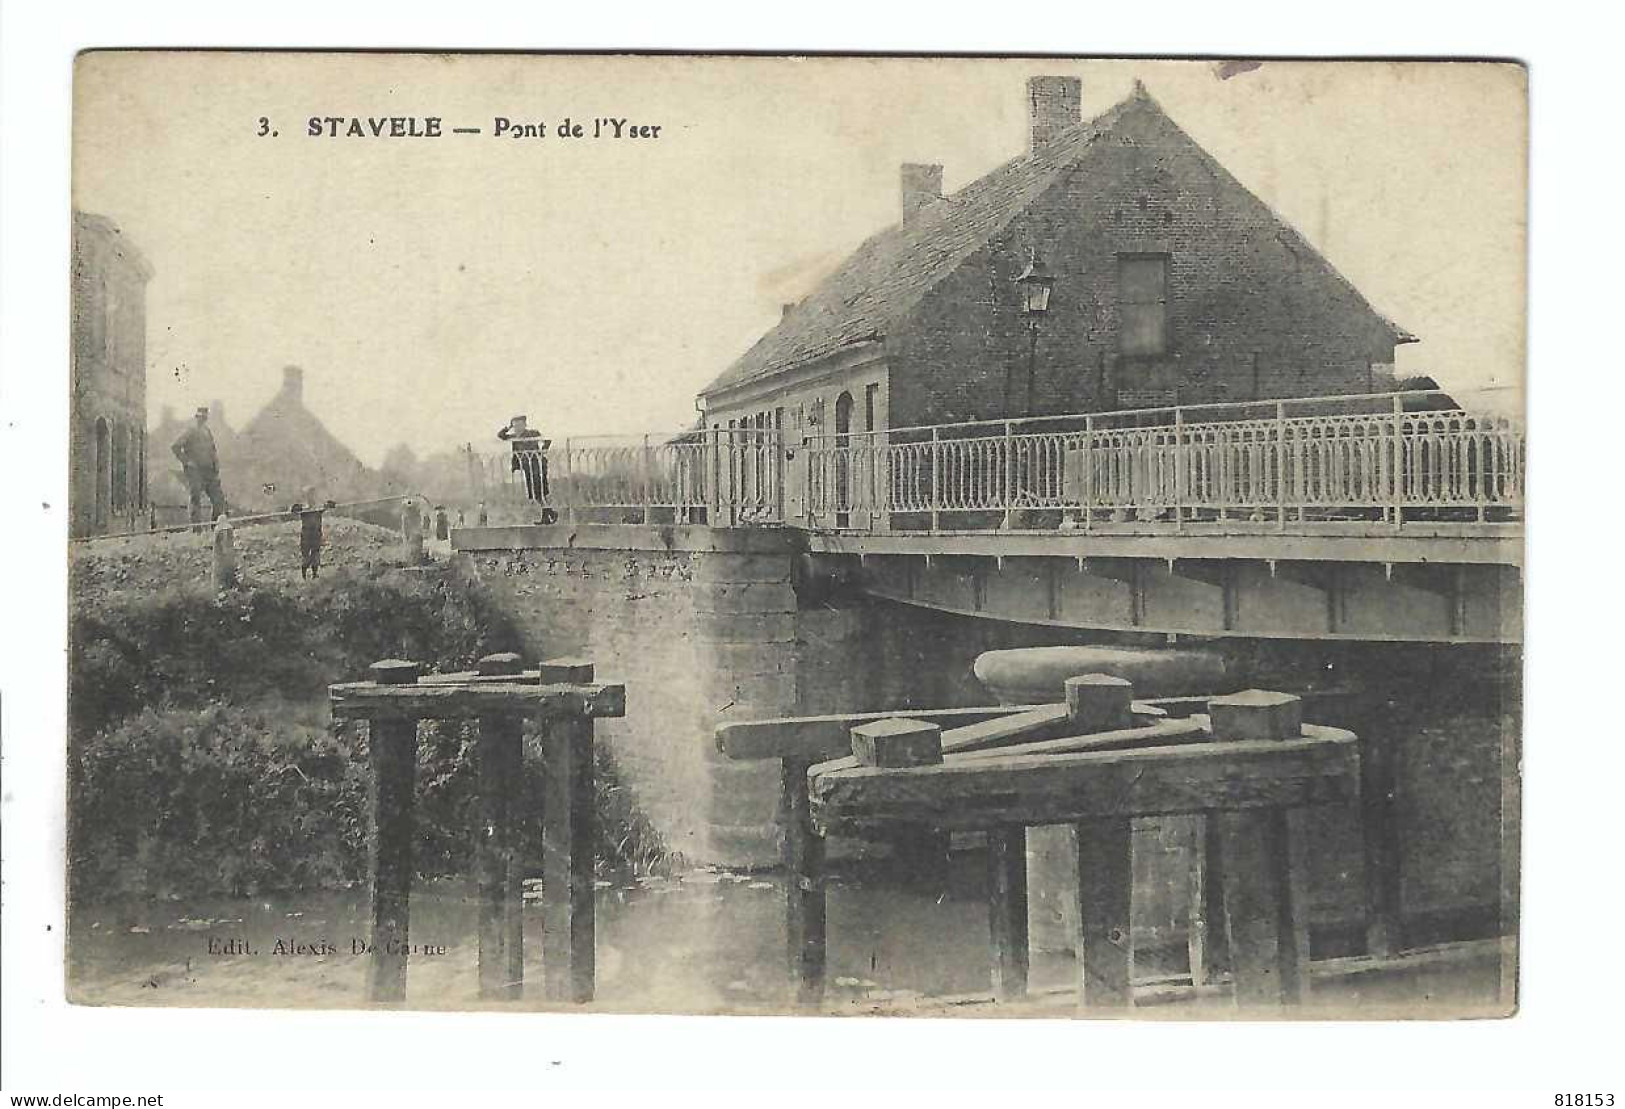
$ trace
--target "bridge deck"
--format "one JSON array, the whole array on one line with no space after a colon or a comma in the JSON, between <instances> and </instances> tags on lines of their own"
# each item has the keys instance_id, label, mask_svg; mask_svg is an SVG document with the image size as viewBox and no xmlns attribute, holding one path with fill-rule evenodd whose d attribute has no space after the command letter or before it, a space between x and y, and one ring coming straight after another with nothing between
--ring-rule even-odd
<instances>
[{"instance_id":1,"label":"bridge deck","mask_svg":"<svg viewBox=\"0 0 1625 1109\"><path fill-rule=\"evenodd\" d=\"M812 552L832 555L1014 558L1025 557L1058 558L1118 557L1122 558L1397 563L1522 566L1523 524L1407 524L1401 529L1350 523L1310 523L1280 527L1235 521L1210 523L1097 525L1089 533L1074 530L868 533L808 532L807 545Z\"/></svg>"}]
</instances>

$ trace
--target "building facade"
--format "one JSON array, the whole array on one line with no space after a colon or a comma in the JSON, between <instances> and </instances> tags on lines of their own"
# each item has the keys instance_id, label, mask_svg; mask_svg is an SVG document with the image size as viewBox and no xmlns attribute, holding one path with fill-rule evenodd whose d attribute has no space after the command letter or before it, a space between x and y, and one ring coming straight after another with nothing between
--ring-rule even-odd
<instances>
[{"instance_id":1,"label":"building facade","mask_svg":"<svg viewBox=\"0 0 1625 1109\"><path fill-rule=\"evenodd\" d=\"M101 215L73 213L70 384L70 535L81 536L133 530L147 522L146 341L146 287L152 276L152 268L112 221Z\"/></svg>"},{"instance_id":2,"label":"building facade","mask_svg":"<svg viewBox=\"0 0 1625 1109\"><path fill-rule=\"evenodd\" d=\"M867 240L803 302L785 306L781 321L699 395L708 429L779 428L793 445L803 435L843 435L953 422L1383 390L1391 384L1395 347L1416 339L1382 315L1306 241L1178 127L1143 87L1095 119L1081 120L1081 83L1073 77L1029 79L1029 151L950 196L942 195L942 166L903 165L900 180L902 221ZM1036 263L1053 281L1047 310L1039 318L1023 312L1021 275Z\"/></svg>"}]
</instances>

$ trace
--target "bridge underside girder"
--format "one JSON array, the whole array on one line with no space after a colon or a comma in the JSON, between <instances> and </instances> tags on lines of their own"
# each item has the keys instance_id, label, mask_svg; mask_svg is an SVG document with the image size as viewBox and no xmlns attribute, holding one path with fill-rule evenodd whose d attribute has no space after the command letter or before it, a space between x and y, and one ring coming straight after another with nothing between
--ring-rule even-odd
<instances>
[{"instance_id":1,"label":"bridge underside girder","mask_svg":"<svg viewBox=\"0 0 1625 1109\"><path fill-rule=\"evenodd\" d=\"M836 575L870 595L942 611L1006 621L1098 630L1201 636L1392 642L1508 643L1521 641L1521 575L1518 567L1492 563L1392 563L1289 559L1013 555L841 554L827 552L811 554L813 573Z\"/></svg>"}]
</instances>

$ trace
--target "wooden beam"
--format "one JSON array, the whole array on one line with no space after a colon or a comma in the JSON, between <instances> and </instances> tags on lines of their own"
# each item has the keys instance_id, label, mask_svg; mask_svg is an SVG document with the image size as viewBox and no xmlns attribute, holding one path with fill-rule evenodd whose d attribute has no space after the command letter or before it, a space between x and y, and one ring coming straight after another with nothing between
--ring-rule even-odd
<instances>
[{"instance_id":1,"label":"wooden beam","mask_svg":"<svg viewBox=\"0 0 1625 1109\"><path fill-rule=\"evenodd\" d=\"M949 757L957 761L989 760L1003 757L1167 746L1182 743L1206 743L1210 738L1201 721L1192 719L1172 719L1141 726L1074 736L1065 736L1029 743L957 753Z\"/></svg>"},{"instance_id":2,"label":"wooden beam","mask_svg":"<svg viewBox=\"0 0 1625 1109\"><path fill-rule=\"evenodd\" d=\"M1037 740L1050 737L1059 729L1070 728L1071 720L1067 706L1063 704L1032 706L1013 710L1008 714L977 723L968 723L942 733L942 748L945 755L999 746L1021 739Z\"/></svg>"},{"instance_id":3,"label":"wooden beam","mask_svg":"<svg viewBox=\"0 0 1625 1109\"><path fill-rule=\"evenodd\" d=\"M892 770L858 767L845 760L815 766L810 773L813 819L824 835L913 822L944 829L990 828L1005 824L1073 823L1093 817L1198 812L1205 810L1344 803L1358 795L1357 737L1339 729L1305 726L1306 737L1300 740L1223 742L1129 750L1011 756L981 760L948 759L940 766Z\"/></svg>"},{"instance_id":4,"label":"wooden beam","mask_svg":"<svg viewBox=\"0 0 1625 1109\"><path fill-rule=\"evenodd\" d=\"M486 675L473 671L466 671L428 674L419 679L419 685L468 684L489 685L540 684L540 672L535 670L517 672L513 674Z\"/></svg>"},{"instance_id":5,"label":"wooden beam","mask_svg":"<svg viewBox=\"0 0 1625 1109\"><path fill-rule=\"evenodd\" d=\"M718 752L735 760L781 759L785 758L826 759L840 756L850 750L850 731L854 726L887 719L914 719L952 729L1027 712L1039 706L994 706L986 707L910 710L795 717L726 723L717 727L715 734Z\"/></svg>"},{"instance_id":6,"label":"wooden beam","mask_svg":"<svg viewBox=\"0 0 1625 1109\"><path fill-rule=\"evenodd\" d=\"M544 661L539 664L539 678L541 682L551 685L585 685L593 683L595 678L595 664L585 659L573 657L561 657Z\"/></svg>"},{"instance_id":7,"label":"wooden beam","mask_svg":"<svg viewBox=\"0 0 1625 1109\"><path fill-rule=\"evenodd\" d=\"M564 685L529 685L496 683L484 685L447 685L437 684L383 685L371 683L349 683L330 686L330 707L334 718L460 719L496 714L519 715L525 717L622 717L625 712L625 690L622 684Z\"/></svg>"},{"instance_id":8,"label":"wooden beam","mask_svg":"<svg viewBox=\"0 0 1625 1109\"><path fill-rule=\"evenodd\" d=\"M894 718L857 725L851 731L851 754L862 766L893 768L940 764L943 760L940 726L911 718Z\"/></svg>"}]
</instances>

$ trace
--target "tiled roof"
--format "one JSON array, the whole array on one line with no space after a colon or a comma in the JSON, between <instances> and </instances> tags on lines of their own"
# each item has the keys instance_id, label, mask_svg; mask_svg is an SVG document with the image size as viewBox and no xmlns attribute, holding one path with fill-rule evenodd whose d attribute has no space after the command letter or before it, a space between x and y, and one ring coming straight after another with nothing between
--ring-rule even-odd
<instances>
[{"instance_id":1,"label":"tiled roof","mask_svg":"<svg viewBox=\"0 0 1625 1109\"><path fill-rule=\"evenodd\" d=\"M913 218L874 234L734 363L700 392L703 397L811 362L858 343L880 339L967 256L987 242L1069 170L1134 106L1142 103L1162 115L1160 107L1138 84L1135 93L1100 115L1061 132L1039 152L1010 161L948 197L931 203ZM1305 241L1302 246L1339 281L1354 288ZM1400 343L1415 339L1385 319ZM1271 210L1270 215L1300 243L1302 238Z\"/></svg>"}]
</instances>

